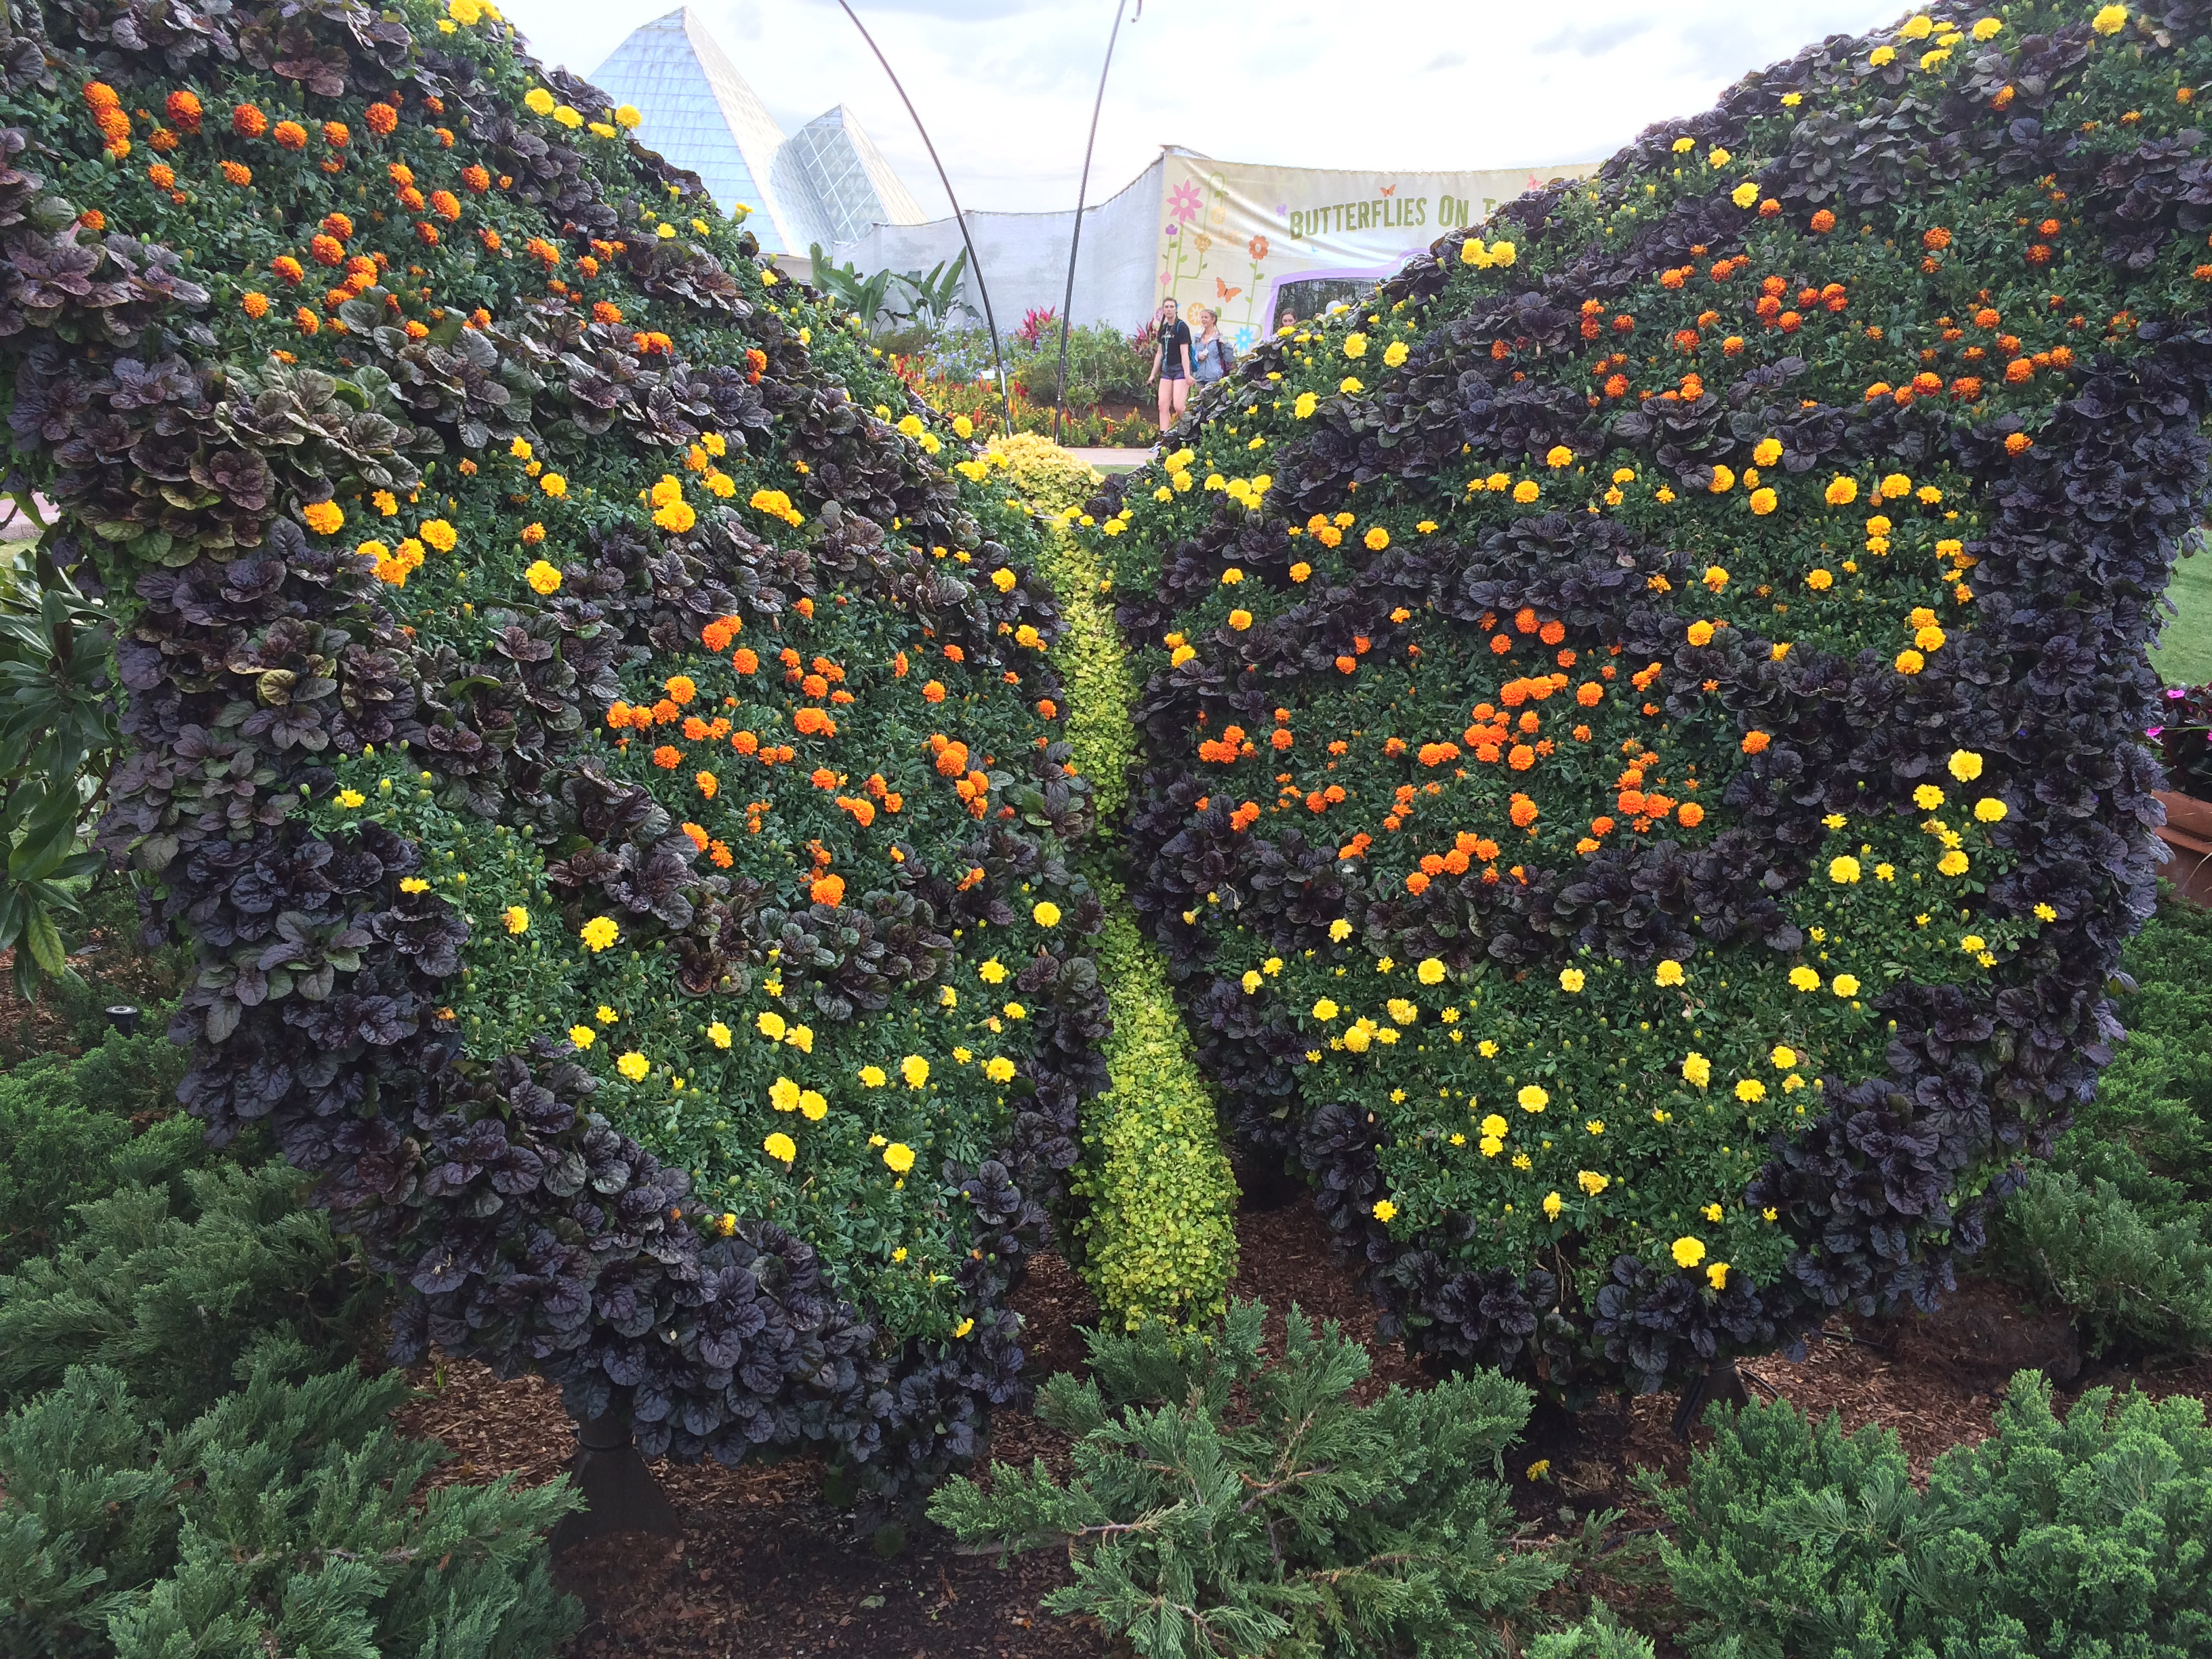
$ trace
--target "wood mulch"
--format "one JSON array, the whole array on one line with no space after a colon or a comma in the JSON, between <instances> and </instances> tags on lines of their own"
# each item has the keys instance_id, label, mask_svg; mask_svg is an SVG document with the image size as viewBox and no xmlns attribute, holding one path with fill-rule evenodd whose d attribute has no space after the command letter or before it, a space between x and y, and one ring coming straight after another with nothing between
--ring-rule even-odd
<instances>
[{"instance_id":1,"label":"wood mulch","mask_svg":"<svg viewBox=\"0 0 2212 1659\"><path fill-rule=\"evenodd\" d=\"M820 1495L817 1467L797 1462L744 1468L655 1466L682 1522L681 1537L625 1534L586 1541L558 1558L558 1577L585 1601L588 1623L567 1651L570 1659L676 1653L755 1659L860 1655L875 1659L1065 1659L1115 1651L1097 1628L1039 1611L1039 1600L1069 1577L1065 1556L1045 1550L1008 1561L958 1553L941 1534L919 1535L890 1561L854 1539ZM1984 1438L2012 1373L2028 1365L2048 1370L2069 1398L2099 1383L2212 1398L2212 1359L2138 1370L2118 1364L2086 1366L2069 1328L1996 1284L1968 1280L1937 1315L1885 1321L1839 1317L1812 1341L1802 1364L1773 1358L1742 1365L1760 1393L1779 1393L1812 1413L1838 1413L1847 1430L1875 1423L1896 1432L1919 1480L1942 1449ZM1605 1402L1577 1415L1540 1405L1508 1464L1517 1509L1537 1535L1572 1533L1589 1514L1613 1510L1632 1543L1656 1518L1634 1486L1639 1467L1682 1474L1690 1449L1672 1437L1673 1395ZM407 1432L440 1437L459 1455L441 1477L472 1480L508 1471L533 1484L561 1471L574 1443L555 1389L532 1377L500 1382L479 1364L447 1361L417 1368L418 1400L403 1416ZM1296 1200L1239 1215L1240 1267L1232 1293L1262 1299L1279 1316L1294 1303L1373 1345L1376 1370L1362 1393L1426 1385L1425 1375L1399 1343L1374 1346L1375 1310L1333 1256L1326 1231L1310 1203ZM1046 1256L1015 1298L1035 1341L1029 1359L1038 1378L1082 1363L1079 1327L1096 1319L1095 1304L1064 1261ZM1053 1431L1023 1413L995 1419L990 1455L1019 1465L1039 1455L1064 1474L1066 1446ZM1660 1593L1630 1575L1600 1585L1616 1605L1665 1617Z\"/></svg>"}]
</instances>

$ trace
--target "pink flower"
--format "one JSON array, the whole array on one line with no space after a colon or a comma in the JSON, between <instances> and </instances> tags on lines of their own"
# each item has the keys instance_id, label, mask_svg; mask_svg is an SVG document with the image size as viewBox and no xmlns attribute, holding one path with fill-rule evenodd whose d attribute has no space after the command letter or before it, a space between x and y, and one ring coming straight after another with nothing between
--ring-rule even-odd
<instances>
[{"instance_id":1,"label":"pink flower","mask_svg":"<svg viewBox=\"0 0 2212 1659\"><path fill-rule=\"evenodd\" d=\"M1269 243L1265 234L1256 234L1249 240L1248 248L1251 259L1256 264L1264 261L1269 252Z\"/></svg>"},{"instance_id":2,"label":"pink flower","mask_svg":"<svg viewBox=\"0 0 2212 1659\"><path fill-rule=\"evenodd\" d=\"M1197 217L1201 198L1200 188L1193 181L1186 180L1171 193L1170 203L1170 216L1179 222L1187 222Z\"/></svg>"}]
</instances>

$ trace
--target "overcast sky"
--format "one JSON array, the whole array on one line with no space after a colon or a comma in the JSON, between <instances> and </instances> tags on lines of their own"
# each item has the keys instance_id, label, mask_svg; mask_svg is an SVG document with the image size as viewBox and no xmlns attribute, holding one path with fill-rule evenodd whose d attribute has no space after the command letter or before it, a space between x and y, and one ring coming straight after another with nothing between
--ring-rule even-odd
<instances>
[{"instance_id":1,"label":"overcast sky","mask_svg":"<svg viewBox=\"0 0 2212 1659\"><path fill-rule=\"evenodd\" d=\"M1090 200L1126 185L1165 143L1246 161L1410 171L1528 167L1604 157L1654 120L1698 112L1740 76L1830 33L1863 31L1904 15L1899 4L1862 0L1806 0L1770 8L1724 0L1577 0L1573 5L1489 5L1471 0L1146 0L1142 17L1124 23L1102 118ZM967 208L1038 210L1072 205L1114 0L854 0L927 121ZM835 0L704 0L694 8L787 131L840 101L854 112L931 214L946 210L929 161L888 82ZM588 75L631 28L672 9L664 0L501 0L539 58Z\"/></svg>"}]
</instances>

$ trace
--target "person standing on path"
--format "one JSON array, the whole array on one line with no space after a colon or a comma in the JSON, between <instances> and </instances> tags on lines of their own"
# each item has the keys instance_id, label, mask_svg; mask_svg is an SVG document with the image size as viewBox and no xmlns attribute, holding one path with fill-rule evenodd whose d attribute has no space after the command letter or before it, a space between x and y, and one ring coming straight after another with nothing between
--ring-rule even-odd
<instances>
[{"instance_id":1,"label":"person standing on path","mask_svg":"<svg viewBox=\"0 0 2212 1659\"><path fill-rule=\"evenodd\" d=\"M1191 359L1192 336L1188 325L1179 318L1176 301L1170 296L1164 301L1155 319L1158 335L1151 376L1158 385L1158 424L1163 438L1186 406L1194 369Z\"/></svg>"},{"instance_id":2,"label":"person standing on path","mask_svg":"<svg viewBox=\"0 0 2212 1659\"><path fill-rule=\"evenodd\" d=\"M1209 386L1225 378L1235 367L1235 353L1218 331L1219 312L1206 307L1194 307L1194 315L1200 319L1200 329L1192 343L1190 355L1194 380L1199 386Z\"/></svg>"}]
</instances>

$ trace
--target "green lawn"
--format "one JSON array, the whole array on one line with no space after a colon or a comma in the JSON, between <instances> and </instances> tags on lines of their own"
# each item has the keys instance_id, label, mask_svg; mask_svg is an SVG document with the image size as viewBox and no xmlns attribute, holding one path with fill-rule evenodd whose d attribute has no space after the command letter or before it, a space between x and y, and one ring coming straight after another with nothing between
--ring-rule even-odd
<instances>
[{"instance_id":1,"label":"green lawn","mask_svg":"<svg viewBox=\"0 0 2212 1659\"><path fill-rule=\"evenodd\" d=\"M2212 681L2212 548L2179 562L2169 592L2179 614L2166 620L2160 647L2151 653L2151 661L2166 684L2199 684Z\"/></svg>"}]
</instances>

